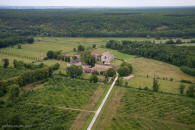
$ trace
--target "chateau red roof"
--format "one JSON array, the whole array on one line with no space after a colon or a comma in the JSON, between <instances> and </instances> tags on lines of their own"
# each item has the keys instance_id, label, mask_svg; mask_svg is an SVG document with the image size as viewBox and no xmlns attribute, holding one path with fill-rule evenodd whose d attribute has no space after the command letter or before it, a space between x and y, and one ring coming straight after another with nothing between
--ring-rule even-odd
<instances>
[{"instance_id":1,"label":"chateau red roof","mask_svg":"<svg viewBox=\"0 0 195 130\"><path fill-rule=\"evenodd\" d=\"M91 52L91 55L101 55L103 53L99 52Z\"/></svg>"}]
</instances>

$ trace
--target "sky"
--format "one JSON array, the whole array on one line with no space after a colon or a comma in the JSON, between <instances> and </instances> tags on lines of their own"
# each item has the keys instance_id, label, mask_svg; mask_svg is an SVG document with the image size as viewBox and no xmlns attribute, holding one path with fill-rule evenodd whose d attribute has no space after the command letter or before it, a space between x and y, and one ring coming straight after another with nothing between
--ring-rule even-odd
<instances>
[{"instance_id":1,"label":"sky","mask_svg":"<svg viewBox=\"0 0 195 130\"><path fill-rule=\"evenodd\" d=\"M39 6L80 6L78 7L85 6L94 6L119 7L131 7L150 6L195 6L195 0L0 0L0 6Z\"/></svg>"}]
</instances>

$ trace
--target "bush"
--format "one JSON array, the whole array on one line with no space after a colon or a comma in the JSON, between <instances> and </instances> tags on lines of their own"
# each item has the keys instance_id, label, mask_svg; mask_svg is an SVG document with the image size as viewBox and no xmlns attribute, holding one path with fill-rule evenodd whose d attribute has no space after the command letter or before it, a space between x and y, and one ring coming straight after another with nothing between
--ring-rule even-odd
<instances>
[{"instance_id":1,"label":"bush","mask_svg":"<svg viewBox=\"0 0 195 130\"><path fill-rule=\"evenodd\" d=\"M66 56L65 59L66 62L70 62L71 61L70 56Z\"/></svg>"},{"instance_id":2,"label":"bush","mask_svg":"<svg viewBox=\"0 0 195 130\"><path fill-rule=\"evenodd\" d=\"M119 74L119 76L123 76L121 77L128 76L130 73L130 71L128 67L126 66L122 67L121 67L117 70Z\"/></svg>"},{"instance_id":3,"label":"bush","mask_svg":"<svg viewBox=\"0 0 195 130\"><path fill-rule=\"evenodd\" d=\"M122 78L118 78L117 82L116 80L116 85L122 86L123 84L123 79Z\"/></svg>"},{"instance_id":4,"label":"bush","mask_svg":"<svg viewBox=\"0 0 195 130\"><path fill-rule=\"evenodd\" d=\"M166 40L166 44L175 44L175 42L171 39L167 41Z\"/></svg>"},{"instance_id":5,"label":"bush","mask_svg":"<svg viewBox=\"0 0 195 130\"><path fill-rule=\"evenodd\" d=\"M181 80L181 82L186 83L193 83L191 81L187 80Z\"/></svg>"},{"instance_id":6,"label":"bush","mask_svg":"<svg viewBox=\"0 0 195 130\"><path fill-rule=\"evenodd\" d=\"M18 49L22 49L22 45L20 44L18 44Z\"/></svg>"},{"instance_id":7,"label":"bush","mask_svg":"<svg viewBox=\"0 0 195 130\"><path fill-rule=\"evenodd\" d=\"M5 87L1 86L0 87L0 97L4 96L5 95L7 91Z\"/></svg>"},{"instance_id":8,"label":"bush","mask_svg":"<svg viewBox=\"0 0 195 130\"><path fill-rule=\"evenodd\" d=\"M19 86L17 85L12 85L10 86L9 87L10 91L9 92L9 101L13 102L16 101L16 100L19 96Z\"/></svg>"},{"instance_id":9,"label":"bush","mask_svg":"<svg viewBox=\"0 0 195 130\"><path fill-rule=\"evenodd\" d=\"M94 74L92 74L90 78L90 82L93 83L97 83L98 81L98 76Z\"/></svg>"},{"instance_id":10,"label":"bush","mask_svg":"<svg viewBox=\"0 0 195 130\"><path fill-rule=\"evenodd\" d=\"M70 76L72 78L76 78L81 76L83 72L82 67L80 66L73 65L69 67L68 66L66 70L69 77Z\"/></svg>"},{"instance_id":11,"label":"bush","mask_svg":"<svg viewBox=\"0 0 195 130\"><path fill-rule=\"evenodd\" d=\"M85 50L85 47L81 45L79 45L77 50L79 51L77 52L80 52Z\"/></svg>"},{"instance_id":12,"label":"bush","mask_svg":"<svg viewBox=\"0 0 195 130\"><path fill-rule=\"evenodd\" d=\"M2 60L3 62L3 67L6 68L9 66L9 59L6 58Z\"/></svg>"},{"instance_id":13,"label":"bush","mask_svg":"<svg viewBox=\"0 0 195 130\"><path fill-rule=\"evenodd\" d=\"M186 94L188 97L194 97L195 95L194 96L195 90L195 89L194 85L190 85L192 86L188 87L188 91L187 89Z\"/></svg>"},{"instance_id":14,"label":"bush","mask_svg":"<svg viewBox=\"0 0 195 130\"><path fill-rule=\"evenodd\" d=\"M144 90L148 90L150 89L146 86L145 85Z\"/></svg>"},{"instance_id":15,"label":"bush","mask_svg":"<svg viewBox=\"0 0 195 130\"><path fill-rule=\"evenodd\" d=\"M181 84L179 88L180 92L180 94L183 94L184 93L185 85L183 84Z\"/></svg>"}]
</instances>

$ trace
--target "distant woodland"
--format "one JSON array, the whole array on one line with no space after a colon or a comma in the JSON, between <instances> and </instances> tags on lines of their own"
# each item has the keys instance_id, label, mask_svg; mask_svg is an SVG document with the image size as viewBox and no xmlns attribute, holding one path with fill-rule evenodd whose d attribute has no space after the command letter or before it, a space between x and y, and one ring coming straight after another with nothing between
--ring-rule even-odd
<instances>
[{"instance_id":1,"label":"distant woodland","mask_svg":"<svg viewBox=\"0 0 195 130\"><path fill-rule=\"evenodd\" d=\"M33 35L34 36L56 36L79 37L195 37L195 8L169 8L165 9L166 8L162 9L111 9L78 9L46 10L0 10L0 33L14 33L25 36Z\"/></svg>"}]
</instances>

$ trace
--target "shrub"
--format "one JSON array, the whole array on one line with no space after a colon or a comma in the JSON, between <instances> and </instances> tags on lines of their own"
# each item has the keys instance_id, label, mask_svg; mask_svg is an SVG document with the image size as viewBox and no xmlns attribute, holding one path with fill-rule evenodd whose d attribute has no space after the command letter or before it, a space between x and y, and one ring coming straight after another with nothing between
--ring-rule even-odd
<instances>
[{"instance_id":1,"label":"shrub","mask_svg":"<svg viewBox=\"0 0 195 130\"><path fill-rule=\"evenodd\" d=\"M181 80L181 82L186 83L193 83L191 81L187 80Z\"/></svg>"},{"instance_id":2,"label":"shrub","mask_svg":"<svg viewBox=\"0 0 195 130\"><path fill-rule=\"evenodd\" d=\"M144 90L148 90L150 89L146 86L145 85Z\"/></svg>"},{"instance_id":3,"label":"shrub","mask_svg":"<svg viewBox=\"0 0 195 130\"><path fill-rule=\"evenodd\" d=\"M116 80L116 85L122 86L123 85L123 81L122 78L118 78L117 82Z\"/></svg>"},{"instance_id":4,"label":"shrub","mask_svg":"<svg viewBox=\"0 0 195 130\"><path fill-rule=\"evenodd\" d=\"M9 101L13 102L16 101L16 100L19 96L19 86L14 84L15 85L9 86L10 91L9 94Z\"/></svg>"},{"instance_id":5,"label":"shrub","mask_svg":"<svg viewBox=\"0 0 195 130\"><path fill-rule=\"evenodd\" d=\"M9 66L9 59L6 58L2 60L3 62L3 67L6 68Z\"/></svg>"},{"instance_id":6,"label":"shrub","mask_svg":"<svg viewBox=\"0 0 195 130\"><path fill-rule=\"evenodd\" d=\"M121 77L128 76L130 73L130 71L128 67L126 66L122 67L121 67L117 70L119 74L119 76L123 76Z\"/></svg>"},{"instance_id":7,"label":"shrub","mask_svg":"<svg viewBox=\"0 0 195 130\"><path fill-rule=\"evenodd\" d=\"M94 74L92 74L90 78L90 82L93 83L97 83L98 81L98 76Z\"/></svg>"},{"instance_id":8,"label":"shrub","mask_svg":"<svg viewBox=\"0 0 195 130\"><path fill-rule=\"evenodd\" d=\"M77 52L80 52L85 50L85 47L81 45L79 45L77 50L79 51Z\"/></svg>"},{"instance_id":9,"label":"shrub","mask_svg":"<svg viewBox=\"0 0 195 130\"><path fill-rule=\"evenodd\" d=\"M188 97L194 97L195 95L194 96L195 90L195 89L194 85L190 85L192 86L188 87L188 91L187 89L186 94Z\"/></svg>"},{"instance_id":10,"label":"shrub","mask_svg":"<svg viewBox=\"0 0 195 130\"><path fill-rule=\"evenodd\" d=\"M176 44L182 44L183 43L181 39L177 39L176 42Z\"/></svg>"},{"instance_id":11,"label":"shrub","mask_svg":"<svg viewBox=\"0 0 195 130\"><path fill-rule=\"evenodd\" d=\"M1 86L0 87L0 97L4 96L5 95L7 91L5 87Z\"/></svg>"},{"instance_id":12,"label":"shrub","mask_svg":"<svg viewBox=\"0 0 195 130\"><path fill-rule=\"evenodd\" d=\"M82 67L80 66L73 65L69 67L68 66L66 70L69 77L70 76L72 78L76 78L81 76L83 72L82 69Z\"/></svg>"},{"instance_id":13,"label":"shrub","mask_svg":"<svg viewBox=\"0 0 195 130\"><path fill-rule=\"evenodd\" d=\"M92 47L95 48L96 48L96 44L93 44Z\"/></svg>"},{"instance_id":14,"label":"shrub","mask_svg":"<svg viewBox=\"0 0 195 130\"><path fill-rule=\"evenodd\" d=\"M175 42L171 39L167 41L166 40L166 44L175 44Z\"/></svg>"},{"instance_id":15,"label":"shrub","mask_svg":"<svg viewBox=\"0 0 195 130\"><path fill-rule=\"evenodd\" d=\"M18 49L22 49L22 45L20 44L18 44Z\"/></svg>"},{"instance_id":16,"label":"shrub","mask_svg":"<svg viewBox=\"0 0 195 130\"><path fill-rule=\"evenodd\" d=\"M179 88L180 92L180 94L183 94L184 93L185 85L183 84L181 84Z\"/></svg>"}]
</instances>

